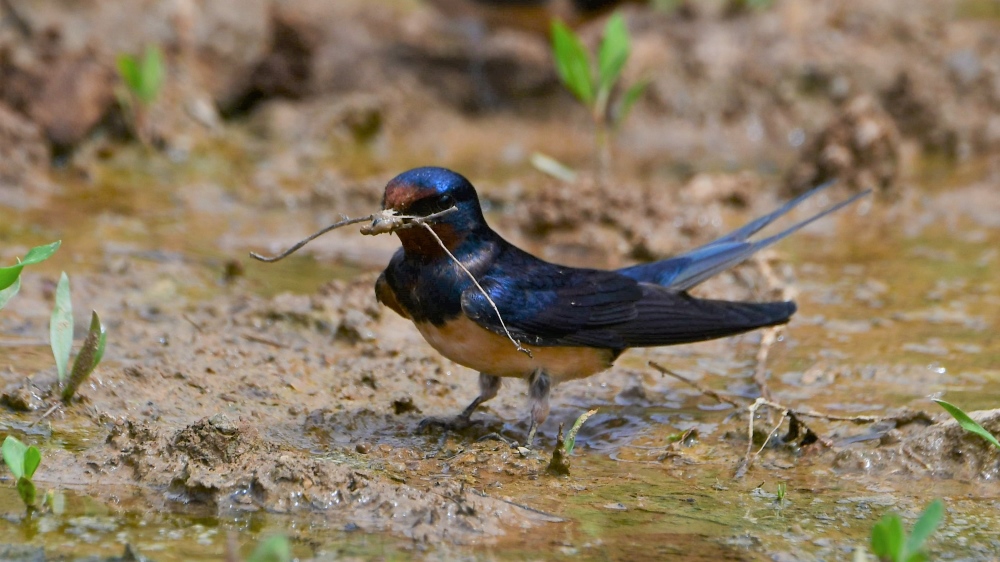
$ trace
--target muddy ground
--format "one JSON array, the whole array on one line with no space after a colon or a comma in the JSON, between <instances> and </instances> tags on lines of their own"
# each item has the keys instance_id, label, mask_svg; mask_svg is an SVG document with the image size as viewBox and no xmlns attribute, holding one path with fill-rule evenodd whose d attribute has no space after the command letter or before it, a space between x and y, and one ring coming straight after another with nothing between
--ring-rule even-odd
<instances>
[{"instance_id":1,"label":"muddy ground","mask_svg":"<svg viewBox=\"0 0 1000 562\"><path fill-rule=\"evenodd\" d=\"M33 245L63 239L55 258L24 271L22 291L0 314L0 429L44 450L38 485L67 495L66 512L25 515L6 472L0 482L0 559L120 559L125 546L153 560L221 560L233 545L246 555L263 536L287 534L298 558L531 558L844 559L867 542L871 527L888 510L903 514L909 524L932 498L944 498L949 514L930 548L937 559L985 560L999 557L1000 452L951 423L927 397L939 395L973 412L992 433L1000 433L1000 284L1000 9L993 1L828 3L775 2L758 9L720 1L625 8L634 43L625 80L650 79L650 87L616 138L611 184L597 182L588 114L557 84L543 35L499 26L474 41L456 22L422 2L243 2L239 11L214 2L9 2L0 25L0 255L5 266ZM421 419L458 413L476 394L476 375L434 353L410 324L374 302L373 281L399 244L393 236L363 237L351 228L328 234L285 262L267 265L247 259L248 251L276 252L324 224L377 210L384 182L409 167L433 164L455 168L477 184L493 225L507 238L552 261L613 268L673 254L708 241L826 178L840 183L795 214L800 218L868 186L876 194L696 289L699 295L736 299L796 298L800 312L772 343L760 332L704 344L628 352L612 371L556 388L552 413L531 453L483 436L494 432L521 441L527 429L524 384L512 381L477 416L483 423L461 434L417 434ZM58 408L46 334L58 272L70 274L79 341L94 308L110 332L105 359L72 403ZM138 119L122 108L115 56L160 44L169 63L165 90ZM748 444L749 405L763 392L789 408L886 419L864 424L802 417L819 440L789 437L787 421L749 465L781 411L759 409ZM558 427L597 407L579 435L569 477L546 472ZM571 184L549 177L529 164L536 150L559 159L579 172ZM650 359L737 400L726 405L648 366ZM601 20L579 28L591 43L599 37Z\"/></svg>"}]
</instances>

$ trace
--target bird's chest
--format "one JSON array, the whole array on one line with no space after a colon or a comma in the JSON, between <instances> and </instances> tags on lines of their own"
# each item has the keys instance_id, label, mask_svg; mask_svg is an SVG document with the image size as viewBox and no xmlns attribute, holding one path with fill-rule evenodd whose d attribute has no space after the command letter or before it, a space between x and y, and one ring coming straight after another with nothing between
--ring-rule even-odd
<instances>
[{"instance_id":1,"label":"bird's chest","mask_svg":"<svg viewBox=\"0 0 1000 562\"><path fill-rule=\"evenodd\" d=\"M386 272L386 281L398 303L415 323L428 323L439 325L460 315L462 311L461 304L462 293L471 282L467 276L461 277L462 271L456 272L453 268L436 265L425 265L402 262L397 264Z\"/></svg>"},{"instance_id":2,"label":"bird's chest","mask_svg":"<svg viewBox=\"0 0 1000 562\"><path fill-rule=\"evenodd\" d=\"M544 370L555 383L586 377L611 367L615 355L612 350L581 347L532 347L530 356L518 350L512 341L504 336L488 331L462 314L438 326L428 322L415 322L416 327L427 342L437 351L454 362L478 371L497 376L525 378L538 369Z\"/></svg>"}]
</instances>

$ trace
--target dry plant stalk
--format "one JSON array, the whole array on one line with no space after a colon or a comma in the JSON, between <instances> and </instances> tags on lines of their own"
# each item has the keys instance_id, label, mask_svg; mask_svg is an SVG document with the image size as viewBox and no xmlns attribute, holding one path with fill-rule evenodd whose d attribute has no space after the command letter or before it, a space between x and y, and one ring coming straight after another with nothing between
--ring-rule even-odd
<instances>
[{"instance_id":1,"label":"dry plant stalk","mask_svg":"<svg viewBox=\"0 0 1000 562\"><path fill-rule=\"evenodd\" d=\"M529 358L533 358L532 351L524 347L514 338L507 327L497 306L493 300L470 271L452 253L446 246L434 230L424 222L422 225L434 238L450 258L465 272L481 293L487 300L494 310L508 339L514 344L517 350L526 354Z\"/></svg>"},{"instance_id":2,"label":"dry plant stalk","mask_svg":"<svg viewBox=\"0 0 1000 562\"><path fill-rule=\"evenodd\" d=\"M747 472L759 455L774 436L786 418L796 427L800 426L826 447L832 447L833 443L812 430L800 419L805 417L858 424L875 423L893 421L899 426L918 421L934 422L924 411L905 411L895 415L885 416L858 415L848 416L829 414L810 409L801 409L791 408L771 399L760 397L750 404L741 404L735 399L707 387L695 381L670 370L654 361L650 361L649 365L664 375L668 375L696 389L703 394L721 402L729 404L737 408L746 408L749 413L747 453L738 468L736 478L741 477ZM754 415L761 406L780 412L780 419L767 436L758 450L753 452Z\"/></svg>"}]
</instances>

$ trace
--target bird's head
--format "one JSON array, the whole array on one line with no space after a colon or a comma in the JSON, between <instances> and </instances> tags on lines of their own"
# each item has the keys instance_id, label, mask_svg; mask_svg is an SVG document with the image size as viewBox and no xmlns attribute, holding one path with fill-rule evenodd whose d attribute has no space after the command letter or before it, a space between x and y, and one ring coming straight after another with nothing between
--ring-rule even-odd
<instances>
[{"instance_id":1,"label":"bird's head","mask_svg":"<svg viewBox=\"0 0 1000 562\"><path fill-rule=\"evenodd\" d=\"M400 238L406 252L430 256L443 253L440 245L424 226L410 224L414 218L423 218L445 211L449 211L425 222L450 251L454 251L460 244L471 236L488 231L477 194L471 183L464 177L450 170L436 167L423 167L407 171L395 177L386 185L382 203L383 210L392 210L397 217L405 217L396 224L409 226L403 229L393 228Z\"/></svg>"}]
</instances>

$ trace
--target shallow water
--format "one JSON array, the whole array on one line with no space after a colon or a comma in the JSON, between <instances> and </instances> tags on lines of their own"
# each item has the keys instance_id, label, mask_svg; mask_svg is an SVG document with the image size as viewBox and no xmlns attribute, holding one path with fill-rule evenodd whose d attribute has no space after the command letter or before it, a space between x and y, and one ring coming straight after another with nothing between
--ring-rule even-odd
<instances>
[{"instance_id":1,"label":"shallow water","mask_svg":"<svg viewBox=\"0 0 1000 562\"><path fill-rule=\"evenodd\" d=\"M425 542L380 529L381 522L354 522L350 513L217 510L175 501L169 510L151 509L148 499L165 491L133 484L86 485L43 460L38 488L63 490L68 499L65 514L38 514L26 519L8 478L0 488L0 543L40 546L48 557L119 556L126 542L156 560L222 559L229 532L235 532L244 555L254 542L275 532L290 535L299 558L540 558L608 559L683 556L689 559L844 559L867 540L871 527L887 509L902 513L909 524L932 498L944 497L949 513L930 549L940 559L987 559L999 554L1000 490L993 481L950 479L924 474L835 469L832 454L820 448L766 448L746 477L732 478L747 448L746 416L648 368L647 360L657 361L712 388L752 400L758 394L750 379L760 336L752 335L720 342L628 353L611 372L558 387L538 455L523 459L500 444L468 437L413 436L414 413L397 425L366 417L339 435L306 432L291 413L282 427L262 421L262 435L276 437L300 453L345 462L336 444L374 443L386 450L349 460L378 474L415 482L457 479L480 493L526 508L536 520L524 529L508 528L505 535ZM784 404L844 415L881 414L902 406L938 413L926 396L939 394L969 411L1000 405L1000 325L1000 230L931 193L895 218L886 218L878 207L869 214L842 213L833 236L798 235L780 245L780 255L792 264L800 311L768 356L769 388ZM28 246L61 237L65 246L55 258L25 275L32 284L63 269L84 278L80 296L111 305L117 296L101 293L102 278L150 269L160 281L140 288L140 317L152 322L210 298L239 300L246 293L268 297L285 292L312 294L324 282L376 269L395 247L392 238L360 241L345 233L317 252L342 261L302 257L264 268L243 258L248 249L261 247L261 233L279 232L276 248L332 218L299 204L281 208L267 204L270 195L250 192L226 158L198 157L181 167L126 151L84 183L63 177L63 192L42 209L19 213L0 208L0 243ZM39 414L2 414L0 430L40 444L47 459L94 449L107 435L99 411L110 407L96 397L59 416L30 427ZM600 410L580 432L569 478L550 477L543 472L557 426L594 407ZM52 377L46 346L9 345L0 349L6 384L25 374ZM881 432L863 426L818 422L814 428L841 449L873 447ZM519 385L512 385L518 397L502 396L484 416L491 427L515 436L523 432ZM38 289L29 288L10 339L44 339L44 316L33 308ZM114 369L147 352L141 344L110 339L107 368ZM404 322L383 318L379 334L416 349L423 345ZM451 366L462 395L444 400L453 409L470 395L475 376ZM417 450L427 460L399 470L391 463L397 450ZM226 281L224 265L235 258L242 262L245 275ZM671 446L678 433L695 428L694 440ZM768 432L776 417L757 419L757 432ZM775 495L779 481L787 484L787 498L779 503ZM253 415L238 402L225 406L238 415ZM334 384L307 380L322 392ZM139 321L122 307L122 322ZM267 336L295 333L282 327ZM294 199L302 186L283 193Z\"/></svg>"}]
</instances>

